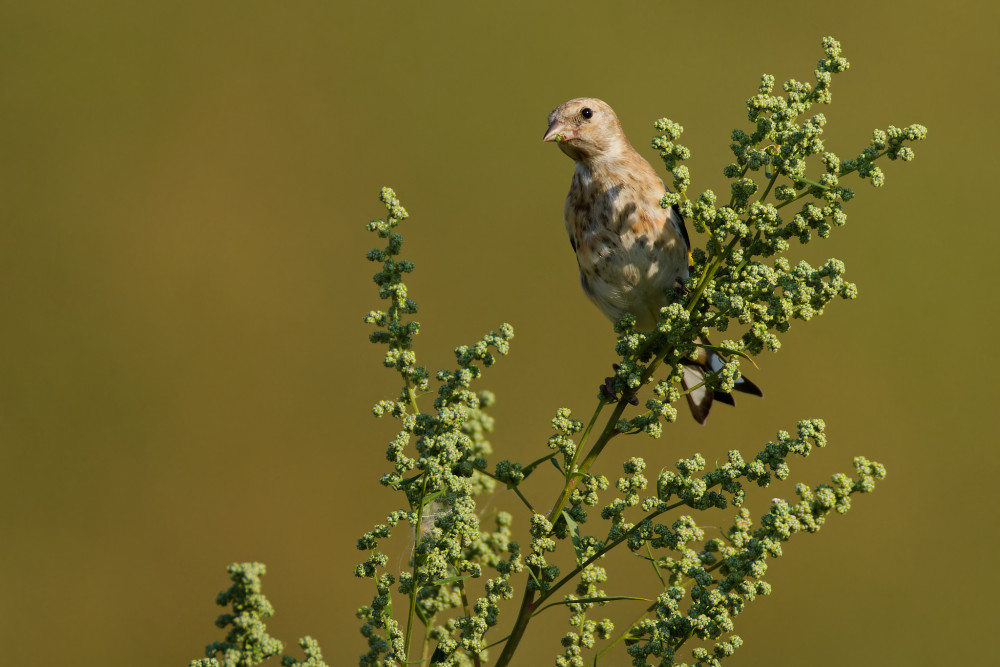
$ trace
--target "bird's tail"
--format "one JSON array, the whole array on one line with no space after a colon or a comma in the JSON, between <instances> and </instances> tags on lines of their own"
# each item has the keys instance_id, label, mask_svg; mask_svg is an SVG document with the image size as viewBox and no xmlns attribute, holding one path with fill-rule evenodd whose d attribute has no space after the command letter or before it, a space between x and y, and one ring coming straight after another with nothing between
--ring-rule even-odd
<instances>
[{"instance_id":1,"label":"bird's tail","mask_svg":"<svg viewBox=\"0 0 1000 667\"><path fill-rule=\"evenodd\" d=\"M735 400L732 394L713 390L702 384L707 372L718 372L724 365L724 361L721 356L712 350L700 347L698 360L689 360L684 362L682 385L686 391L692 387L698 387L686 394L692 415L700 424L704 424L714 401L718 401L730 405L735 405ZM743 376L736 381L733 390L762 397L763 393L755 383Z\"/></svg>"}]
</instances>

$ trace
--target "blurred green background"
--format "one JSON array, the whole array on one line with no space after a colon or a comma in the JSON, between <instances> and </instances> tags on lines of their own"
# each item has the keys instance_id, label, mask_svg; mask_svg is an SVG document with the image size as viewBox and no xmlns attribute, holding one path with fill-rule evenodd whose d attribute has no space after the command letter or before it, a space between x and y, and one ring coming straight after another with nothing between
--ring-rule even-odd
<instances>
[{"instance_id":1,"label":"blurred green background","mask_svg":"<svg viewBox=\"0 0 1000 667\"><path fill-rule=\"evenodd\" d=\"M582 295L560 215L573 164L542 138L549 110L572 96L596 95L613 104L636 147L663 171L648 144L654 119L665 115L684 125L695 190L723 188L730 130L745 125L743 105L764 72L810 81L824 34L838 37L853 67L834 81L827 146L848 158L865 145L873 128L921 122L931 129L913 164L888 164L885 190L859 184L846 229L798 254L813 261L840 256L861 291L856 303L835 302L817 321L794 325L780 354L764 356L752 375L768 396L716 411L705 429L685 415L658 442L639 437L610 449L603 473L616 476L619 460L637 453L655 470L697 450L711 462L735 446L750 452L802 417L826 418L832 445L793 467L793 479L818 484L862 454L887 464L890 478L816 536L797 537L768 574L776 592L751 606L737 628L747 641L734 665L984 664L980 650L992 631L996 502L991 480L969 476L1000 465L992 425L994 356L986 336L996 329L996 220L987 211L997 87L994 69L997 10L991 3L591 3L128 2L5 2L0 9L0 471L0 639L6 663L184 665L222 634L213 624L228 562L265 560L265 589L278 611L269 628L291 646L303 633L319 638L330 664L354 664L365 647L352 612L372 596L370 584L352 578L356 537L394 508L395 499L377 483L395 425L371 418L370 405L397 389L360 317L376 304L365 222L385 212L375 197L383 184L393 186L412 215L402 230L417 271L407 283L421 307L418 356L431 369L452 365L451 349L509 320L517 332L511 353L480 384L497 392L495 447L499 457L527 461L544 453L550 418L559 405L588 416L613 355L611 327ZM550 664L565 626L562 611L551 611L545 625L530 631L521 664ZM497 494L489 509L511 508L521 529L527 518L508 494ZM544 506L552 494L540 483L530 489ZM610 595L634 592L612 582ZM392 555L405 564L403 540ZM767 494L791 494L790 483Z\"/></svg>"}]
</instances>

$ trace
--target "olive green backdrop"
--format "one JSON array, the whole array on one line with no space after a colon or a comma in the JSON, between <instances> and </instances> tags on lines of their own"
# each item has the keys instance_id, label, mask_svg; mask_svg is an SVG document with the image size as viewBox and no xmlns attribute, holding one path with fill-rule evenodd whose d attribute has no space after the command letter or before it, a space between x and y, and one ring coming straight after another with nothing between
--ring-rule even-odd
<instances>
[{"instance_id":1,"label":"olive green backdrop","mask_svg":"<svg viewBox=\"0 0 1000 667\"><path fill-rule=\"evenodd\" d=\"M397 389L360 317L376 304L365 223L385 211L375 197L382 185L393 185L412 214L402 231L417 271L408 283L421 308L420 360L433 369L452 364L451 349L508 320L517 329L512 351L481 384L497 392L495 446L500 456L526 461L543 454L554 409L565 405L587 416L612 357L611 328L581 294L560 214L573 165L554 146L541 143L548 111L571 96L596 95L613 104L637 149L658 164L648 144L654 119L666 115L684 125L695 189L722 189L730 129L745 126L743 103L764 73L810 80L824 34L840 38L852 68L835 79L827 144L846 158L865 145L873 127L921 122L931 129L913 164L889 164L883 191L860 184L848 226L801 256L843 258L861 293L856 303L835 302L822 319L794 326L780 354L764 356L753 375L768 397L718 409L704 429L685 416L657 442L637 437L611 449L603 472L615 476L619 460L638 453L654 470L698 449L711 461L733 446L750 451L805 416L826 418L832 445L793 469L793 479L821 483L861 453L888 465L889 479L818 535L797 537L768 574L776 590L741 616L739 665L978 664L994 624L996 480L981 476L1000 464L994 441L997 220L986 212L994 166L996 10L983 3L592 3L124 2L5 2L0 10L0 638L4 663L185 665L222 633L212 625L228 562L260 559L270 566L264 587L278 610L270 629L291 645L303 633L318 637L331 664L354 664L365 647L352 612L371 598L370 584L352 578L356 537L395 505L377 481L395 425L372 419L370 405ZM543 631L530 630L521 665L549 664L565 627L561 611L552 610ZM490 505L513 510L522 529L527 517L506 493ZM530 490L543 505L551 498L541 479ZM405 540L391 554L405 564ZM620 580L608 593L632 593Z\"/></svg>"}]
</instances>

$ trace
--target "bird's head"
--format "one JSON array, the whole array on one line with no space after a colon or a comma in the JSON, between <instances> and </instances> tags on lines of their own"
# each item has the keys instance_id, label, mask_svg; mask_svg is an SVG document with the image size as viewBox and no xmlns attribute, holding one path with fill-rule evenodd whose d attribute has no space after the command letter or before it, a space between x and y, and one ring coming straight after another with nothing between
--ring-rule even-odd
<instances>
[{"instance_id":1,"label":"bird's head","mask_svg":"<svg viewBox=\"0 0 1000 667\"><path fill-rule=\"evenodd\" d=\"M549 125L542 141L555 141L560 149L574 160L586 162L617 154L626 147L628 143L616 114L608 104L598 98L576 98L565 103L554 109L548 116Z\"/></svg>"}]
</instances>

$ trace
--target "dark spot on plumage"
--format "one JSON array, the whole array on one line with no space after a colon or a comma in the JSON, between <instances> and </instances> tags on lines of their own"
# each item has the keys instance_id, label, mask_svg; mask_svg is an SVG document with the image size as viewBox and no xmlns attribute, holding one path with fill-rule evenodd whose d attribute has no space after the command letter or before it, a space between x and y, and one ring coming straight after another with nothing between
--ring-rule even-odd
<instances>
[{"instance_id":1,"label":"dark spot on plumage","mask_svg":"<svg viewBox=\"0 0 1000 667\"><path fill-rule=\"evenodd\" d=\"M635 212L637 208L635 202L629 202L629 203L621 207L614 221L614 231L619 234L623 232L629 224L629 220Z\"/></svg>"},{"instance_id":2,"label":"dark spot on plumage","mask_svg":"<svg viewBox=\"0 0 1000 667\"><path fill-rule=\"evenodd\" d=\"M589 216L590 202L582 188L575 188L570 191L568 199L569 206L572 207L578 216L583 217Z\"/></svg>"},{"instance_id":3,"label":"dark spot on plumage","mask_svg":"<svg viewBox=\"0 0 1000 667\"><path fill-rule=\"evenodd\" d=\"M578 208L582 215L593 229L611 230L617 233L620 229L612 229L612 217L616 207L615 202L620 193L620 185L598 191L592 190L588 193L590 196L589 200L581 202Z\"/></svg>"},{"instance_id":4,"label":"dark spot on plumage","mask_svg":"<svg viewBox=\"0 0 1000 667\"><path fill-rule=\"evenodd\" d=\"M577 244L574 238L569 236L569 240L571 244L573 251L576 252L577 248Z\"/></svg>"},{"instance_id":5,"label":"dark spot on plumage","mask_svg":"<svg viewBox=\"0 0 1000 667\"><path fill-rule=\"evenodd\" d=\"M604 189L599 194L600 199L609 205L613 205L615 201L621 193L622 187L619 185L615 185Z\"/></svg>"},{"instance_id":6,"label":"dark spot on plumage","mask_svg":"<svg viewBox=\"0 0 1000 667\"><path fill-rule=\"evenodd\" d=\"M636 239L636 243L639 248L646 248L648 242L646 237L640 234Z\"/></svg>"},{"instance_id":7,"label":"dark spot on plumage","mask_svg":"<svg viewBox=\"0 0 1000 667\"><path fill-rule=\"evenodd\" d=\"M610 229L612 209L605 203L597 208L596 215L596 223L598 227L605 229Z\"/></svg>"}]
</instances>

